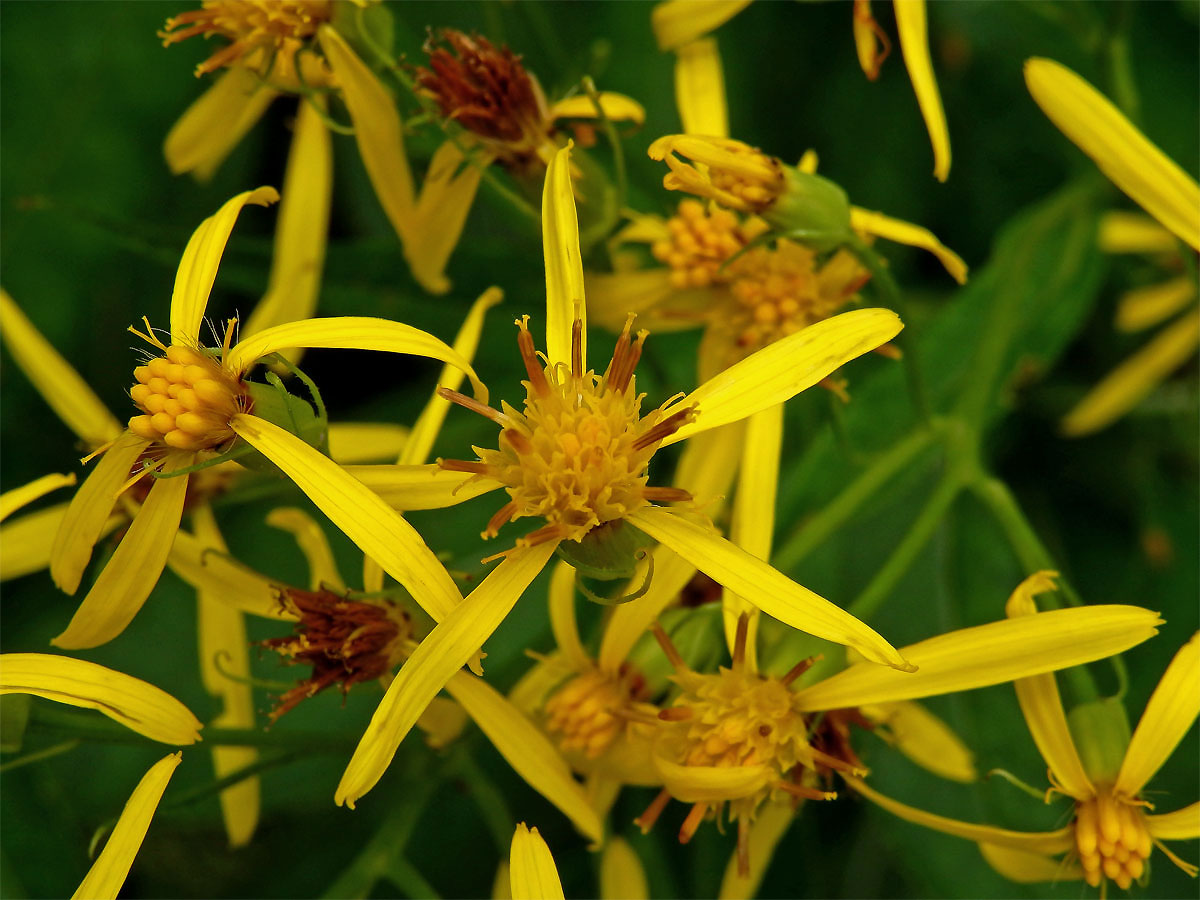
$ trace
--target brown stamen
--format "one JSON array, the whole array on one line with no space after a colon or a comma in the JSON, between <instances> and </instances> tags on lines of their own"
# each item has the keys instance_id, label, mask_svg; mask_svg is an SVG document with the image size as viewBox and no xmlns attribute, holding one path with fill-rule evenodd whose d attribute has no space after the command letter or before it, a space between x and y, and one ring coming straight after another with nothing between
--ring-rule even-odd
<instances>
[{"instance_id":1,"label":"brown stamen","mask_svg":"<svg viewBox=\"0 0 1200 900\"><path fill-rule=\"evenodd\" d=\"M837 795L836 792L826 792L789 781L781 781L774 784L774 787L800 798L805 799L826 801L836 799Z\"/></svg>"},{"instance_id":2,"label":"brown stamen","mask_svg":"<svg viewBox=\"0 0 1200 900\"><path fill-rule=\"evenodd\" d=\"M788 685L807 671L819 661L823 660L823 655L818 655L801 660L780 679L781 684Z\"/></svg>"},{"instance_id":3,"label":"brown stamen","mask_svg":"<svg viewBox=\"0 0 1200 900\"><path fill-rule=\"evenodd\" d=\"M581 378L583 374L582 337L583 322L577 317L572 324L571 372L574 378Z\"/></svg>"},{"instance_id":4,"label":"brown stamen","mask_svg":"<svg viewBox=\"0 0 1200 900\"><path fill-rule=\"evenodd\" d=\"M748 636L749 615L744 612L739 615L737 623L732 661L734 670L744 669Z\"/></svg>"},{"instance_id":5,"label":"brown stamen","mask_svg":"<svg viewBox=\"0 0 1200 900\"><path fill-rule=\"evenodd\" d=\"M690 406L671 415L662 420L636 439L633 443L633 449L639 450L661 441L673 434L686 424L694 419L696 414L696 407Z\"/></svg>"},{"instance_id":6,"label":"brown stamen","mask_svg":"<svg viewBox=\"0 0 1200 900\"><path fill-rule=\"evenodd\" d=\"M687 720L693 717L694 711L688 707L681 706L677 707L672 707L660 710L657 717L661 720L674 722Z\"/></svg>"},{"instance_id":7,"label":"brown stamen","mask_svg":"<svg viewBox=\"0 0 1200 900\"><path fill-rule=\"evenodd\" d=\"M512 520L513 516L517 510L517 505L514 501L510 501L498 510L490 519L485 529L482 533L482 536L485 540L496 536L500 527Z\"/></svg>"},{"instance_id":8,"label":"brown stamen","mask_svg":"<svg viewBox=\"0 0 1200 900\"><path fill-rule=\"evenodd\" d=\"M684 844L688 843L701 823L708 810L708 803L695 803L682 824L679 833L679 841Z\"/></svg>"},{"instance_id":9,"label":"brown stamen","mask_svg":"<svg viewBox=\"0 0 1200 900\"><path fill-rule=\"evenodd\" d=\"M508 417L492 408L478 401L459 392L443 387L439 387L436 394L449 401L481 415L503 427L507 427L510 423Z\"/></svg>"},{"instance_id":10,"label":"brown stamen","mask_svg":"<svg viewBox=\"0 0 1200 900\"><path fill-rule=\"evenodd\" d=\"M655 487L649 486L642 489L642 497L651 502L687 502L693 499L689 491L683 489L671 487Z\"/></svg>"},{"instance_id":11,"label":"brown stamen","mask_svg":"<svg viewBox=\"0 0 1200 900\"><path fill-rule=\"evenodd\" d=\"M668 636L659 623L655 622L651 627L651 631L670 662L677 672L685 672L689 668Z\"/></svg>"},{"instance_id":12,"label":"brown stamen","mask_svg":"<svg viewBox=\"0 0 1200 900\"><path fill-rule=\"evenodd\" d=\"M647 834L652 828L671 799L669 791L663 788L643 813L632 821L639 827L643 834Z\"/></svg>"},{"instance_id":13,"label":"brown stamen","mask_svg":"<svg viewBox=\"0 0 1200 900\"><path fill-rule=\"evenodd\" d=\"M749 858L749 833L750 821L746 816L738 817L737 854L737 865L739 877L748 878L750 873Z\"/></svg>"},{"instance_id":14,"label":"brown stamen","mask_svg":"<svg viewBox=\"0 0 1200 900\"><path fill-rule=\"evenodd\" d=\"M549 392L549 387L535 349L534 340L528 329L529 316L525 315L515 323L519 326L518 341L519 351L529 377L529 382L534 392L540 396L546 396Z\"/></svg>"},{"instance_id":15,"label":"brown stamen","mask_svg":"<svg viewBox=\"0 0 1200 900\"><path fill-rule=\"evenodd\" d=\"M489 474L491 468L488 464L478 461L467 461L451 459L445 459L439 458L437 461L438 466L444 470L452 471L456 471L481 475L485 475Z\"/></svg>"},{"instance_id":16,"label":"brown stamen","mask_svg":"<svg viewBox=\"0 0 1200 900\"><path fill-rule=\"evenodd\" d=\"M521 432L514 429L510 428L502 431L502 436L518 454L529 454L533 452L533 446L528 437Z\"/></svg>"}]
</instances>

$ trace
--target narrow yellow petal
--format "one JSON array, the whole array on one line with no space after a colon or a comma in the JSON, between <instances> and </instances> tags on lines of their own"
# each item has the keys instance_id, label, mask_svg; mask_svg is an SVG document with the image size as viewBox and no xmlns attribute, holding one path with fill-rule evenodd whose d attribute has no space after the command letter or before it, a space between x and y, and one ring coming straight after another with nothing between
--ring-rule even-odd
<instances>
[{"instance_id":1,"label":"narrow yellow petal","mask_svg":"<svg viewBox=\"0 0 1200 900\"><path fill-rule=\"evenodd\" d=\"M571 363L573 322L578 318L584 325L581 337L583 367L586 372L586 351L587 323L578 224L570 168L570 144L556 152L547 169L542 200L542 229L547 301L546 326L546 354L550 364Z\"/></svg>"},{"instance_id":2,"label":"narrow yellow petal","mask_svg":"<svg viewBox=\"0 0 1200 900\"><path fill-rule=\"evenodd\" d=\"M651 14L651 22L660 50L673 50L702 36L719 27L748 5L751 0L665 0L656 5Z\"/></svg>"},{"instance_id":3,"label":"narrow yellow petal","mask_svg":"<svg viewBox=\"0 0 1200 900\"><path fill-rule=\"evenodd\" d=\"M332 188L332 145L330 133L314 104L325 106L324 96L316 95L311 102L301 101L285 173L274 240L272 264L266 293L241 328L241 337L248 337L274 325L309 318L316 308L326 249ZM285 348L282 353L293 362L299 362L293 348Z\"/></svg>"},{"instance_id":4,"label":"narrow yellow petal","mask_svg":"<svg viewBox=\"0 0 1200 900\"><path fill-rule=\"evenodd\" d=\"M1158 683L1132 736L1114 787L1115 792L1131 798L1136 797L1153 777L1200 715L1200 642L1200 632L1196 632L1177 653Z\"/></svg>"},{"instance_id":5,"label":"narrow yellow petal","mask_svg":"<svg viewBox=\"0 0 1200 900\"><path fill-rule=\"evenodd\" d=\"M744 448L744 431L747 424L743 421L700 433L685 445L676 468L673 484L690 492L700 507L712 518L719 518L725 498L732 489L734 477L738 472Z\"/></svg>"},{"instance_id":6,"label":"narrow yellow petal","mask_svg":"<svg viewBox=\"0 0 1200 900\"><path fill-rule=\"evenodd\" d=\"M427 745L434 749L441 749L447 747L460 736L468 721L467 713L460 704L451 699L438 696L433 699L417 720L416 725L424 734Z\"/></svg>"},{"instance_id":7,"label":"narrow yellow petal","mask_svg":"<svg viewBox=\"0 0 1200 900\"><path fill-rule=\"evenodd\" d=\"M7 491L0 495L0 521L29 504L51 492L76 483L76 477L73 473L67 474L59 474L55 473L43 476L18 488Z\"/></svg>"},{"instance_id":8,"label":"narrow yellow petal","mask_svg":"<svg viewBox=\"0 0 1200 900\"><path fill-rule=\"evenodd\" d=\"M123 428L83 379L40 333L6 292L0 289L0 333L14 360L58 417L90 448L98 447L117 437Z\"/></svg>"},{"instance_id":9,"label":"narrow yellow petal","mask_svg":"<svg viewBox=\"0 0 1200 900\"><path fill-rule=\"evenodd\" d=\"M1139 331L1160 323L1195 301L1197 294L1196 284L1188 277L1184 276L1130 290L1120 297L1115 322L1116 329L1127 333Z\"/></svg>"},{"instance_id":10,"label":"narrow yellow petal","mask_svg":"<svg viewBox=\"0 0 1200 900\"><path fill-rule=\"evenodd\" d=\"M855 231L928 251L936 257L955 281L962 285L967 281L968 267L960 257L941 242L932 232L920 226L887 216L883 213L866 210L858 207L851 207L851 226Z\"/></svg>"},{"instance_id":11,"label":"narrow yellow petal","mask_svg":"<svg viewBox=\"0 0 1200 900\"><path fill-rule=\"evenodd\" d=\"M198 98L193 102L171 128L164 142L164 154L171 172L176 175L191 172L202 181L208 180L244 135L261 117L278 92L264 86L261 77L244 67L234 66L221 76Z\"/></svg>"},{"instance_id":12,"label":"narrow yellow petal","mask_svg":"<svg viewBox=\"0 0 1200 900\"><path fill-rule=\"evenodd\" d=\"M422 641L392 682L375 712L336 789L335 803L353 808L358 799L373 787L386 770L401 742L428 703L461 667L470 660L499 625L525 590L549 560L557 545L550 542L532 547L515 549Z\"/></svg>"},{"instance_id":13,"label":"narrow yellow petal","mask_svg":"<svg viewBox=\"0 0 1200 900\"><path fill-rule=\"evenodd\" d=\"M1178 251L1177 240L1171 232L1161 226L1152 218L1142 213L1114 210L1103 214L1100 219L1097 238L1098 245L1106 253L1170 254Z\"/></svg>"},{"instance_id":14,"label":"narrow yellow petal","mask_svg":"<svg viewBox=\"0 0 1200 900\"><path fill-rule=\"evenodd\" d=\"M718 895L719 900L748 900L757 896L759 887L774 856L776 846L786 833L796 815L796 811L790 803L780 803L768 802L761 807L751 825L748 839L749 871L745 877L740 876L736 851L731 857L726 867Z\"/></svg>"},{"instance_id":15,"label":"narrow yellow petal","mask_svg":"<svg viewBox=\"0 0 1200 900\"><path fill-rule=\"evenodd\" d=\"M584 94L577 95L555 102L550 109L551 119L570 118L586 118L591 119L599 117L596 107L598 103L606 118L611 121L630 122L640 126L645 120L645 111L642 105L632 98L622 94L611 92L597 92L594 102L592 97Z\"/></svg>"},{"instance_id":16,"label":"narrow yellow petal","mask_svg":"<svg viewBox=\"0 0 1200 900\"><path fill-rule=\"evenodd\" d=\"M974 754L947 724L921 704L911 701L899 701L860 708L864 715L875 723L884 726L896 748L918 765L946 779L962 782L973 782L978 776L974 763Z\"/></svg>"},{"instance_id":17,"label":"narrow yellow petal","mask_svg":"<svg viewBox=\"0 0 1200 900\"><path fill-rule=\"evenodd\" d=\"M138 612L157 582L165 565L181 521L188 480L188 475L155 480L129 529L94 584L77 609L66 629L50 642L65 649L80 649L98 646L118 636ZM180 465L189 465L194 454L186 454Z\"/></svg>"},{"instance_id":18,"label":"narrow yellow petal","mask_svg":"<svg viewBox=\"0 0 1200 900\"><path fill-rule=\"evenodd\" d=\"M70 504L64 503L21 516L0 526L0 582L47 569L50 563L50 550ZM101 539L128 520L122 513L115 513L106 521L96 539Z\"/></svg>"},{"instance_id":19,"label":"narrow yellow petal","mask_svg":"<svg viewBox=\"0 0 1200 900\"><path fill-rule=\"evenodd\" d=\"M188 346L199 345L199 330L224 249L241 210L247 203L266 207L279 200L279 193L272 187L261 187L254 190L242 192L225 203L215 214L204 220L192 235L184 251L177 270L171 302L170 331L172 343Z\"/></svg>"},{"instance_id":20,"label":"narrow yellow petal","mask_svg":"<svg viewBox=\"0 0 1200 900\"><path fill-rule=\"evenodd\" d=\"M907 805L878 793L857 778L845 777L846 784L880 807L907 821L944 833L981 843L986 843L1037 854L1056 854L1067 850L1073 845L1073 830L1068 826L1052 832L1021 832L964 822L930 813Z\"/></svg>"},{"instance_id":21,"label":"narrow yellow petal","mask_svg":"<svg viewBox=\"0 0 1200 900\"><path fill-rule=\"evenodd\" d=\"M1189 840L1200 837L1200 801L1170 813L1149 815L1145 818L1150 832L1156 838L1167 840Z\"/></svg>"},{"instance_id":22,"label":"narrow yellow petal","mask_svg":"<svg viewBox=\"0 0 1200 900\"><path fill-rule=\"evenodd\" d=\"M779 779L767 765L722 766L703 766L681 765L655 754L653 762L665 786L674 798L686 803L719 802L750 796L760 791L772 781Z\"/></svg>"},{"instance_id":23,"label":"narrow yellow petal","mask_svg":"<svg viewBox=\"0 0 1200 900\"><path fill-rule=\"evenodd\" d=\"M404 426L385 423L329 423L328 440L331 458L342 465L392 461L399 455L410 437L411 430Z\"/></svg>"},{"instance_id":24,"label":"narrow yellow petal","mask_svg":"<svg viewBox=\"0 0 1200 900\"><path fill-rule=\"evenodd\" d=\"M126 878L148 830L150 823L170 779L181 760L183 754L177 751L157 762L141 779L125 805L102 851L74 894L72 900L115 900Z\"/></svg>"},{"instance_id":25,"label":"narrow yellow petal","mask_svg":"<svg viewBox=\"0 0 1200 900\"><path fill-rule=\"evenodd\" d=\"M542 655L517 681L510 690L508 694L509 701L519 710L531 717L539 710L550 691L579 671L566 663L559 649L554 649L550 653Z\"/></svg>"},{"instance_id":26,"label":"narrow yellow petal","mask_svg":"<svg viewBox=\"0 0 1200 900\"><path fill-rule=\"evenodd\" d=\"M415 279L429 292L439 294L447 292L451 285L444 272L447 263L459 240L485 168L490 162L490 157L468 159L454 142L447 140L435 151L427 170L404 249L404 254Z\"/></svg>"},{"instance_id":27,"label":"narrow yellow petal","mask_svg":"<svg viewBox=\"0 0 1200 900\"><path fill-rule=\"evenodd\" d=\"M678 47L675 71L675 90L676 102L684 133L722 137L729 137L728 119L722 63L716 40L712 38L702 38Z\"/></svg>"},{"instance_id":28,"label":"narrow yellow petal","mask_svg":"<svg viewBox=\"0 0 1200 900\"><path fill-rule=\"evenodd\" d=\"M810 634L853 647L871 660L906 671L913 669L910 663L870 627L827 600L790 580L766 563L751 556L718 534L662 509L650 507L638 510L627 517L629 521L685 558L698 569L779 621Z\"/></svg>"},{"instance_id":29,"label":"narrow yellow petal","mask_svg":"<svg viewBox=\"0 0 1200 900\"><path fill-rule=\"evenodd\" d=\"M1042 110L1067 137L1089 156L1111 181L1164 226L1196 250L1200 250L1200 185L1142 134L1111 102L1080 76L1056 61L1034 57L1025 63L1025 80L1032 96Z\"/></svg>"},{"instance_id":30,"label":"narrow yellow petal","mask_svg":"<svg viewBox=\"0 0 1200 900\"><path fill-rule=\"evenodd\" d=\"M1063 434L1072 437L1084 436L1104 428L1131 410L1156 386L1192 356L1200 342L1200 309L1187 314L1160 332L1154 339L1123 362L1087 393L1063 419L1060 426Z\"/></svg>"},{"instance_id":31,"label":"narrow yellow petal","mask_svg":"<svg viewBox=\"0 0 1200 900\"><path fill-rule=\"evenodd\" d=\"M982 855L992 868L1011 881L1024 884L1078 880L1083 877L1083 872L1077 863L1071 863L1063 859L1055 859L1043 854L987 843L980 843L979 848Z\"/></svg>"},{"instance_id":32,"label":"narrow yellow petal","mask_svg":"<svg viewBox=\"0 0 1200 900\"><path fill-rule=\"evenodd\" d=\"M426 332L403 323L372 317L332 317L285 323L269 328L241 341L230 350L225 359L225 367L240 374L246 372L262 357L288 347L355 349L398 353L435 359L459 368L470 378L477 398L482 402L487 402L487 392L468 361L448 345Z\"/></svg>"},{"instance_id":33,"label":"narrow yellow petal","mask_svg":"<svg viewBox=\"0 0 1200 900\"><path fill-rule=\"evenodd\" d=\"M444 567L412 526L367 487L330 460L290 433L269 422L250 415L241 414L231 419L231 429L280 468L340 530L406 588L415 601L436 620L443 620L461 601L461 595Z\"/></svg>"},{"instance_id":34,"label":"narrow yellow petal","mask_svg":"<svg viewBox=\"0 0 1200 900\"><path fill-rule=\"evenodd\" d=\"M267 515L266 524L284 530L293 535L308 564L310 589L317 590L324 584L336 591L341 591L345 588L325 532L314 519L299 508L275 508Z\"/></svg>"},{"instance_id":35,"label":"narrow yellow petal","mask_svg":"<svg viewBox=\"0 0 1200 900\"><path fill-rule=\"evenodd\" d=\"M653 560L653 577L647 593L635 600L615 607L603 635L598 657L598 665L605 672L614 673L618 672L632 648L666 607L676 600L683 589L695 574L696 567L663 543L650 550ZM636 590L639 585L633 585L630 590Z\"/></svg>"},{"instance_id":36,"label":"narrow yellow petal","mask_svg":"<svg viewBox=\"0 0 1200 900\"><path fill-rule=\"evenodd\" d=\"M501 754L524 780L568 817L585 837L599 843L603 834L603 824L589 803L581 785L573 776L569 766L549 739L502 695L478 677L460 668L447 682L446 689L462 706Z\"/></svg>"},{"instance_id":37,"label":"narrow yellow petal","mask_svg":"<svg viewBox=\"0 0 1200 900\"><path fill-rule=\"evenodd\" d=\"M578 671L590 667L591 661L581 642L577 628L575 607L576 597L574 568L564 561L560 560L553 570L549 591L549 609L551 628L557 645L567 663Z\"/></svg>"},{"instance_id":38,"label":"narrow yellow petal","mask_svg":"<svg viewBox=\"0 0 1200 900\"><path fill-rule=\"evenodd\" d=\"M671 271L664 266L650 269L609 273L587 273L586 278L589 299L589 322L618 333L631 313L637 314L637 325L650 330L652 334L696 328L704 323L706 313L717 298L711 289L678 292L670 281Z\"/></svg>"},{"instance_id":39,"label":"narrow yellow petal","mask_svg":"<svg viewBox=\"0 0 1200 900\"><path fill-rule=\"evenodd\" d=\"M947 124L930 57L924 0L895 0L894 4L898 36L905 62L932 145L934 157L934 177L943 182L947 179L951 165L951 154Z\"/></svg>"},{"instance_id":40,"label":"narrow yellow petal","mask_svg":"<svg viewBox=\"0 0 1200 900\"><path fill-rule=\"evenodd\" d=\"M167 564L176 575L199 591L203 591L237 610L261 617L287 621L296 620L279 601L279 589L275 583L224 554L215 547L184 531L176 535Z\"/></svg>"},{"instance_id":41,"label":"narrow yellow petal","mask_svg":"<svg viewBox=\"0 0 1200 900\"><path fill-rule=\"evenodd\" d=\"M392 509L404 511L445 508L462 503L500 487L500 483L492 479L477 477L467 473L445 470L434 464L426 465L357 465L344 467L345 471L363 484L382 499Z\"/></svg>"},{"instance_id":42,"label":"narrow yellow petal","mask_svg":"<svg viewBox=\"0 0 1200 900\"><path fill-rule=\"evenodd\" d=\"M858 61L866 77L872 81L877 79L882 61L890 51L890 43L871 13L869 0L854 0L853 15L853 33Z\"/></svg>"},{"instance_id":43,"label":"narrow yellow petal","mask_svg":"<svg viewBox=\"0 0 1200 900\"><path fill-rule=\"evenodd\" d=\"M630 844L624 838L614 835L608 839L601 854L599 878L599 900L649 900L650 894L644 868L639 857Z\"/></svg>"},{"instance_id":44,"label":"narrow yellow petal","mask_svg":"<svg viewBox=\"0 0 1200 900\"><path fill-rule=\"evenodd\" d=\"M0 694L26 693L73 706L95 710L149 739L169 744L186 745L200 740L201 723L182 703L166 692L142 680L94 663L59 655L36 653L11 653L0 655Z\"/></svg>"},{"instance_id":45,"label":"narrow yellow petal","mask_svg":"<svg viewBox=\"0 0 1200 900\"><path fill-rule=\"evenodd\" d=\"M393 98L372 72L358 57L342 37L331 26L323 26L318 33L321 47L333 73L355 129L355 139L366 170L385 213L403 244L410 234L414 204L413 180L404 147L402 124Z\"/></svg>"},{"instance_id":46,"label":"narrow yellow petal","mask_svg":"<svg viewBox=\"0 0 1200 900\"><path fill-rule=\"evenodd\" d=\"M510 849L509 868L512 900L563 900L564 894L552 854L536 828L530 829L523 823L519 823L515 831Z\"/></svg>"},{"instance_id":47,"label":"narrow yellow petal","mask_svg":"<svg viewBox=\"0 0 1200 900\"><path fill-rule=\"evenodd\" d=\"M75 593L91 556L92 549L109 522L119 489L129 477L131 468L150 442L125 432L101 457L72 500L62 520L50 552L50 574L56 585L67 594Z\"/></svg>"},{"instance_id":48,"label":"narrow yellow petal","mask_svg":"<svg viewBox=\"0 0 1200 900\"><path fill-rule=\"evenodd\" d=\"M794 701L797 710L815 711L918 698L972 689L1084 664L1119 653L1153 636L1161 622L1156 613L1137 607L1121 605L1099 605L1056 610L960 629L901 648L904 658L919 668L914 674L903 674L865 663L857 663L825 680L795 692Z\"/></svg>"},{"instance_id":49,"label":"narrow yellow petal","mask_svg":"<svg viewBox=\"0 0 1200 900\"><path fill-rule=\"evenodd\" d=\"M435 390L413 426L410 438L396 459L399 465L420 465L426 462L451 404ZM472 363L479 344L487 311L502 301L504 292L497 287L491 287L484 291L473 304L455 338L453 349L462 359ZM446 363L437 383L438 388L457 390L461 385L464 374L462 368Z\"/></svg>"},{"instance_id":50,"label":"narrow yellow petal","mask_svg":"<svg viewBox=\"0 0 1200 900\"><path fill-rule=\"evenodd\" d=\"M697 405L696 418L662 442L665 446L703 431L746 418L756 412L784 402L803 390L816 384L846 363L885 343L904 327L894 312L883 309L860 309L825 319L771 344L725 370L670 407L672 411Z\"/></svg>"}]
</instances>

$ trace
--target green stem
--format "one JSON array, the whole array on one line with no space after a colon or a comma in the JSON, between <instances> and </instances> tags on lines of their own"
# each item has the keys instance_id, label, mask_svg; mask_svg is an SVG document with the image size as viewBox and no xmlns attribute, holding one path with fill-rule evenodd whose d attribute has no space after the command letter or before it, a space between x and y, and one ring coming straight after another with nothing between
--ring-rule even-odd
<instances>
[{"instance_id":1,"label":"green stem","mask_svg":"<svg viewBox=\"0 0 1200 900\"><path fill-rule=\"evenodd\" d=\"M488 776L465 750L461 750L449 771L464 781L482 814L486 825L501 856L506 857L510 846L514 819L508 809L503 796Z\"/></svg>"},{"instance_id":2,"label":"green stem","mask_svg":"<svg viewBox=\"0 0 1200 900\"><path fill-rule=\"evenodd\" d=\"M582 80L582 86L593 104L599 120L612 149L617 191L617 209L625 208L627 196L627 174L623 146L613 123L607 116L600 101L598 92L591 76L585 76Z\"/></svg>"},{"instance_id":3,"label":"green stem","mask_svg":"<svg viewBox=\"0 0 1200 900\"><path fill-rule=\"evenodd\" d=\"M262 772L285 765L302 758L301 752L284 752L258 761L235 771L221 778L193 788L175 797L164 808L177 808L185 806L220 792Z\"/></svg>"},{"instance_id":4,"label":"green stem","mask_svg":"<svg viewBox=\"0 0 1200 900\"><path fill-rule=\"evenodd\" d=\"M440 900L440 896L435 889L407 859L401 856L393 859L390 863L385 874L387 878L409 898L430 898L430 900Z\"/></svg>"},{"instance_id":5,"label":"green stem","mask_svg":"<svg viewBox=\"0 0 1200 900\"><path fill-rule=\"evenodd\" d=\"M71 739L31 753L9 761L0 766L0 774L20 767L54 757L73 750L80 745L80 741L76 739Z\"/></svg>"},{"instance_id":6,"label":"green stem","mask_svg":"<svg viewBox=\"0 0 1200 900\"><path fill-rule=\"evenodd\" d=\"M877 459L818 513L804 522L787 537L773 556L773 564L783 571L791 570L849 520L865 502L871 498L902 469L933 443L934 430L920 428L898 442Z\"/></svg>"}]
</instances>

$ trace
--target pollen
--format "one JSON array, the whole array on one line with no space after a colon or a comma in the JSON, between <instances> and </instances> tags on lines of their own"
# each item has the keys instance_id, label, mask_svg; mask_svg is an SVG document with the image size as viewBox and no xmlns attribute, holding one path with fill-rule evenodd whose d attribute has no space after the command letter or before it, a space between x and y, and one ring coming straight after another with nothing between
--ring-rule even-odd
<instances>
[{"instance_id":1,"label":"pollen","mask_svg":"<svg viewBox=\"0 0 1200 900\"><path fill-rule=\"evenodd\" d=\"M561 748L566 752L577 751L592 760L604 753L622 733L630 720L634 704L643 689L644 681L628 668L618 676L612 676L597 669L588 670L572 678L549 698L544 705L547 729L558 736Z\"/></svg>"},{"instance_id":2,"label":"pollen","mask_svg":"<svg viewBox=\"0 0 1200 900\"><path fill-rule=\"evenodd\" d=\"M1144 802L1116 797L1111 789L1103 789L1094 797L1077 803L1074 827L1076 847L1085 880L1093 887L1097 887L1106 879L1114 881L1123 890L1127 890L1133 882L1141 878L1154 845L1143 812Z\"/></svg>"},{"instance_id":3,"label":"pollen","mask_svg":"<svg viewBox=\"0 0 1200 900\"><path fill-rule=\"evenodd\" d=\"M130 391L130 397L143 413L130 419L129 428L136 435L172 448L187 450L215 449L235 437L230 425L230 419L247 408L248 401L241 382L221 367L218 361L201 351L177 345L164 347L165 355L153 358L134 370L135 384Z\"/></svg>"},{"instance_id":4,"label":"pollen","mask_svg":"<svg viewBox=\"0 0 1200 900\"><path fill-rule=\"evenodd\" d=\"M524 317L519 322L518 344L529 378L522 412L505 403L499 412L453 391L441 390L443 397L490 418L502 428L497 450L475 448L480 461L441 460L442 468L475 473L504 483L511 500L493 516L482 536L492 537L505 522L524 517L540 517L547 523L517 542L524 546L555 540L581 541L594 528L620 519L654 500L689 500L685 491L647 486L647 464L662 442L696 415L691 406L669 414L661 407L642 417L640 410L644 395L636 393L633 373L647 332L631 337L632 316L619 338L609 367L603 376L582 371L581 322L575 321L573 363L542 366Z\"/></svg>"},{"instance_id":5,"label":"pollen","mask_svg":"<svg viewBox=\"0 0 1200 900\"><path fill-rule=\"evenodd\" d=\"M657 242L650 248L654 257L671 268L671 282L676 289L699 288L723 281L729 277L720 268L754 237L766 228L766 224L753 220L759 224L741 223L735 214L727 210L716 208L708 209L699 201L688 199L680 202L677 214L668 220L669 238Z\"/></svg>"}]
</instances>

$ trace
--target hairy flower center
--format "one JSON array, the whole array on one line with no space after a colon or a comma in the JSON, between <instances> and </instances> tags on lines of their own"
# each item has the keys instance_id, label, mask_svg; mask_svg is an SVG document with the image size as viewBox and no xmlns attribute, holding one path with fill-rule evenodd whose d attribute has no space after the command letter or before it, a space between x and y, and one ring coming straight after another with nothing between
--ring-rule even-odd
<instances>
[{"instance_id":1,"label":"hairy flower center","mask_svg":"<svg viewBox=\"0 0 1200 900\"><path fill-rule=\"evenodd\" d=\"M671 267L671 283L677 289L707 286L715 282L727 280L729 274L721 270L721 266L766 227L765 223L740 223L736 215L728 210L714 208L710 211L699 201L688 199L679 204L678 213L666 222L671 236L652 245L651 252L657 260Z\"/></svg>"},{"instance_id":2,"label":"hairy flower center","mask_svg":"<svg viewBox=\"0 0 1200 900\"><path fill-rule=\"evenodd\" d=\"M559 736L560 745L565 752L578 751L593 760L607 750L625 727L627 720L622 714L629 710L639 690L641 678L624 676L614 678L598 670L591 670L572 678L545 702L546 728Z\"/></svg>"},{"instance_id":3,"label":"hairy flower center","mask_svg":"<svg viewBox=\"0 0 1200 900\"><path fill-rule=\"evenodd\" d=\"M230 419L247 408L247 399L240 381L224 370L216 360L200 351L177 345L165 348L165 356L157 357L133 370L136 383L130 391L131 398L144 414L129 419L129 428L135 435L179 449L190 450L214 449L235 436L229 425Z\"/></svg>"},{"instance_id":4,"label":"hairy flower center","mask_svg":"<svg viewBox=\"0 0 1200 900\"><path fill-rule=\"evenodd\" d=\"M1114 880L1122 890L1127 890L1133 881L1141 877L1154 846L1139 801L1130 802L1115 796L1110 789L1104 789L1096 797L1077 802L1074 828L1076 847L1085 878L1089 885L1097 888L1104 878Z\"/></svg>"}]
</instances>

